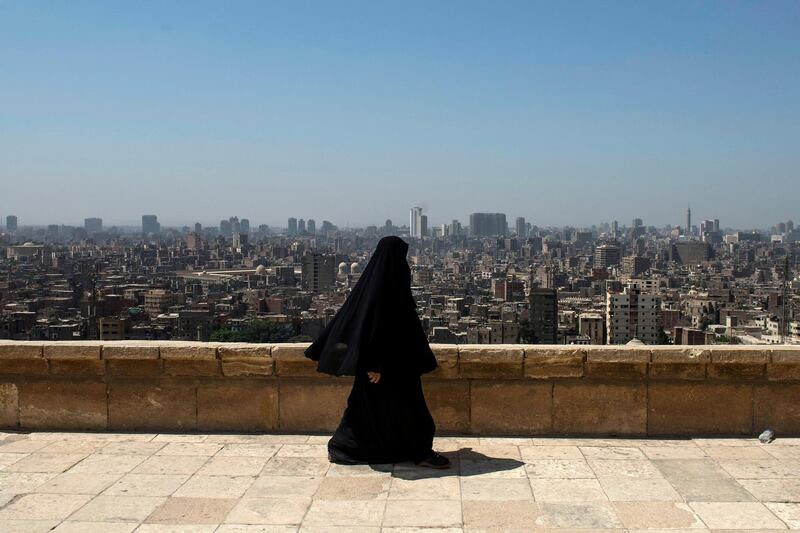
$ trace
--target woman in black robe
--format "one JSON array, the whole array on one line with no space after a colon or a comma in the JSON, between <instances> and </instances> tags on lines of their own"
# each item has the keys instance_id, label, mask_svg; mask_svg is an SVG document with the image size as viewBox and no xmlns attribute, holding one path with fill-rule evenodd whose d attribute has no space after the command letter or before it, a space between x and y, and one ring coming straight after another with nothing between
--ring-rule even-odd
<instances>
[{"instance_id":1,"label":"woman in black robe","mask_svg":"<svg viewBox=\"0 0 800 533\"><path fill-rule=\"evenodd\" d=\"M420 376L435 369L437 364L416 312L416 306L410 290L410 269L406 260L408 244L398 237L391 236L380 240L368 264L343 305L314 343L306 350L305 355L318 362L317 371L339 376L352 374L354 382L340 425L328 443L330 461L344 464L413 462L422 466L445 468L450 467L450 461L432 450L435 425L425 402Z\"/></svg>"}]
</instances>

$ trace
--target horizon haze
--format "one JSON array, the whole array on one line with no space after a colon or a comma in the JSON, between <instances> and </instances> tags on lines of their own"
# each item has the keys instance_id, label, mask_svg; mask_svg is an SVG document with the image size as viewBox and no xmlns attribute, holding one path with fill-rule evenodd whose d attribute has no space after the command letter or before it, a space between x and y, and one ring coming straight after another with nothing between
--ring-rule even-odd
<instances>
[{"instance_id":1,"label":"horizon haze","mask_svg":"<svg viewBox=\"0 0 800 533\"><path fill-rule=\"evenodd\" d=\"M617 219L623 225L638 217L648 226L682 225L688 202L696 221L712 217L733 228L767 228L779 221L800 219L795 191L800 173L800 2L516 2L288 3L28 2L0 0L0 183L0 216L19 215L21 225L81 224L86 217L102 217L106 225L139 225L142 214L156 213L165 227L237 216L279 227L290 217L327 219L338 225L405 224L411 206L423 206L432 226L458 218L465 224L471 212L503 212L541 226L588 226Z\"/></svg>"}]
</instances>

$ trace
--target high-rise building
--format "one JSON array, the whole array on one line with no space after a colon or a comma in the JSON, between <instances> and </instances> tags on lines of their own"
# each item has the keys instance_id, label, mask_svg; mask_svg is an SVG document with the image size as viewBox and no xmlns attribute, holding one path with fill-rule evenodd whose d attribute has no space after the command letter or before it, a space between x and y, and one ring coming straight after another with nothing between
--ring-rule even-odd
<instances>
[{"instance_id":1,"label":"high-rise building","mask_svg":"<svg viewBox=\"0 0 800 533\"><path fill-rule=\"evenodd\" d=\"M13 215L8 215L6 218L6 230L9 231L17 231L18 227L18 220L17 216Z\"/></svg>"},{"instance_id":2,"label":"high-rise building","mask_svg":"<svg viewBox=\"0 0 800 533\"><path fill-rule=\"evenodd\" d=\"M415 238L422 238L423 235L422 230L422 207L412 207L410 211L409 220L409 233L410 237Z\"/></svg>"},{"instance_id":3,"label":"high-rise building","mask_svg":"<svg viewBox=\"0 0 800 533\"><path fill-rule=\"evenodd\" d=\"M622 264L624 273L633 277L637 277L648 270L651 266L651 260L646 257L633 255L631 256L627 256L622 259Z\"/></svg>"},{"instance_id":4,"label":"high-rise building","mask_svg":"<svg viewBox=\"0 0 800 533\"><path fill-rule=\"evenodd\" d=\"M691 214L691 209L689 206L687 209L687 216L686 229L684 233L687 237L692 235Z\"/></svg>"},{"instance_id":5,"label":"high-rise building","mask_svg":"<svg viewBox=\"0 0 800 533\"><path fill-rule=\"evenodd\" d=\"M420 238L428 236L428 220L427 215L422 214L419 219L419 228Z\"/></svg>"},{"instance_id":6,"label":"high-rise building","mask_svg":"<svg viewBox=\"0 0 800 533\"><path fill-rule=\"evenodd\" d=\"M302 218L298 220L297 229L299 234L305 234L306 232L306 221Z\"/></svg>"},{"instance_id":7,"label":"high-rise building","mask_svg":"<svg viewBox=\"0 0 800 533\"><path fill-rule=\"evenodd\" d=\"M461 232L461 225L459 221L454 219L455 220L452 220L449 226L449 235L457 237L460 236Z\"/></svg>"},{"instance_id":8,"label":"high-rise building","mask_svg":"<svg viewBox=\"0 0 800 533\"><path fill-rule=\"evenodd\" d=\"M695 264L707 261L711 258L712 250L708 243L693 241L687 241L685 242L677 242L671 245L671 260L684 264Z\"/></svg>"},{"instance_id":9,"label":"high-rise building","mask_svg":"<svg viewBox=\"0 0 800 533\"><path fill-rule=\"evenodd\" d=\"M99 233L103 232L103 223L102 218L86 218L84 221L84 228L88 234Z\"/></svg>"},{"instance_id":10,"label":"high-rise building","mask_svg":"<svg viewBox=\"0 0 800 533\"><path fill-rule=\"evenodd\" d=\"M602 244L595 249L595 258L594 262L596 267L605 268L620 264L620 256L621 254L619 246L612 244Z\"/></svg>"},{"instance_id":11,"label":"high-rise building","mask_svg":"<svg viewBox=\"0 0 800 533\"><path fill-rule=\"evenodd\" d=\"M787 232L793 232L795 227L793 220L788 220L786 223Z\"/></svg>"},{"instance_id":12,"label":"high-rise building","mask_svg":"<svg viewBox=\"0 0 800 533\"><path fill-rule=\"evenodd\" d=\"M302 284L305 289L314 292L321 292L329 290L334 286L336 278L336 256L332 254L308 253L302 257Z\"/></svg>"},{"instance_id":13,"label":"high-rise building","mask_svg":"<svg viewBox=\"0 0 800 533\"><path fill-rule=\"evenodd\" d=\"M611 233L613 238L617 238L619 233L619 225L617 220L614 220L611 225Z\"/></svg>"},{"instance_id":14,"label":"high-rise building","mask_svg":"<svg viewBox=\"0 0 800 533\"><path fill-rule=\"evenodd\" d=\"M527 228L526 223L524 217L517 217L515 223L516 229L516 233L518 238L525 238L527 235Z\"/></svg>"},{"instance_id":15,"label":"high-rise building","mask_svg":"<svg viewBox=\"0 0 800 533\"><path fill-rule=\"evenodd\" d=\"M219 231L222 236L230 236L233 232L230 220L221 219L219 226Z\"/></svg>"},{"instance_id":16,"label":"high-rise building","mask_svg":"<svg viewBox=\"0 0 800 533\"><path fill-rule=\"evenodd\" d=\"M249 219L245 218L242 218L240 222L240 233L243 234L249 234L250 232L250 223Z\"/></svg>"},{"instance_id":17,"label":"high-rise building","mask_svg":"<svg viewBox=\"0 0 800 533\"><path fill-rule=\"evenodd\" d=\"M194 224L194 232L199 235L200 234L202 233L202 224L198 222Z\"/></svg>"},{"instance_id":18,"label":"high-rise building","mask_svg":"<svg viewBox=\"0 0 800 533\"><path fill-rule=\"evenodd\" d=\"M156 235L160 233L160 229L161 227L156 215L142 215L142 233L145 235L153 234Z\"/></svg>"},{"instance_id":19,"label":"high-rise building","mask_svg":"<svg viewBox=\"0 0 800 533\"><path fill-rule=\"evenodd\" d=\"M635 338L647 344L658 344L660 336L660 298L655 294L644 293L640 284L636 282L630 282L622 293L607 293L606 304L606 318L607 338L608 344L625 344Z\"/></svg>"},{"instance_id":20,"label":"high-rise building","mask_svg":"<svg viewBox=\"0 0 800 533\"><path fill-rule=\"evenodd\" d=\"M605 344L605 319L601 314L593 313L581 313L578 318L578 329L579 335L586 336L590 338L590 344L595 345L601 345Z\"/></svg>"},{"instance_id":21,"label":"high-rise building","mask_svg":"<svg viewBox=\"0 0 800 533\"><path fill-rule=\"evenodd\" d=\"M296 235L298 230L297 223L297 219L293 217L289 217L288 220L287 227L287 231L288 235Z\"/></svg>"},{"instance_id":22,"label":"high-rise building","mask_svg":"<svg viewBox=\"0 0 800 533\"><path fill-rule=\"evenodd\" d=\"M556 289L544 288L531 288L529 296L529 315L530 325L535 342L542 344L552 344L557 343L558 329L557 293Z\"/></svg>"},{"instance_id":23,"label":"high-rise building","mask_svg":"<svg viewBox=\"0 0 800 533\"><path fill-rule=\"evenodd\" d=\"M308 233L313 236L316 234L316 224L314 219L309 219L306 223L306 228Z\"/></svg>"},{"instance_id":24,"label":"high-rise building","mask_svg":"<svg viewBox=\"0 0 800 533\"><path fill-rule=\"evenodd\" d=\"M506 235L508 226L507 227L506 215L502 213L472 213L470 216L470 225L469 232L471 237L498 236L502 236Z\"/></svg>"}]
</instances>

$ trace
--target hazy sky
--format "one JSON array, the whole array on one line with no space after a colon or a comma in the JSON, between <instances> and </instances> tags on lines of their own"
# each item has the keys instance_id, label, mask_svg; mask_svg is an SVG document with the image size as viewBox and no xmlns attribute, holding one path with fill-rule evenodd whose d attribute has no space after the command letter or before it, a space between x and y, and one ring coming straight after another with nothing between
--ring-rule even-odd
<instances>
[{"instance_id":1,"label":"hazy sky","mask_svg":"<svg viewBox=\"0 0 800 533\"><path fill-rule=\"evenodd\" d=\"M641 217L647 225L683 224L687 202L692 202L694 220L719 217L723 226L767 227L782 219L800 219L800 1L643 1L595 0L588 2L412 1L165 2L0 0L0 215L18 214L21 224L81 223L85 216L99 216L111 223L139 223L142 213L157 213L162 224L213 223L232 215L250 218L252 224L285 225L287 217L326 219L340 225L407 223L410 206L423 205L433 225L458 217L465 224L471 211L498 211L542 225L583 225Z\"/></svg>"}]
</instances>

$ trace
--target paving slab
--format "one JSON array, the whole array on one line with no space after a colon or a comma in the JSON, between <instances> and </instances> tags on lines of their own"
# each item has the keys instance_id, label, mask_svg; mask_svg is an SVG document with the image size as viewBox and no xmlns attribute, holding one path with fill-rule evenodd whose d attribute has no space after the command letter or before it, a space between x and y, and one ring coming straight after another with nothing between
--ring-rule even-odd
<instances>
[{"instance_id":1,"label":"paving slab","mask_svg":"<svg viewBox=\"0 0 800 533\"><path fill-rule=\"evenodd\" d=\"M327 459L327 435L225 434L126 434L82 432L35 432L30 434L0 433L0 531L131 531L150 533L186 532L337 533L474 533L536 531L547 533L618 531L642 532L769 531L800 527L800 440L784 439L766 446L753 439L612 439L501 437L436 437L434 446L452 459L452 469L433 470L406 463L382 465L331 465Z\"/></svg>"}]
</instances>

